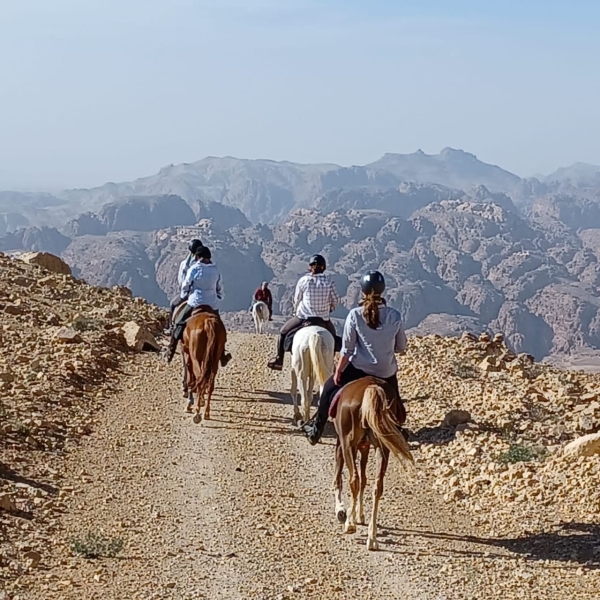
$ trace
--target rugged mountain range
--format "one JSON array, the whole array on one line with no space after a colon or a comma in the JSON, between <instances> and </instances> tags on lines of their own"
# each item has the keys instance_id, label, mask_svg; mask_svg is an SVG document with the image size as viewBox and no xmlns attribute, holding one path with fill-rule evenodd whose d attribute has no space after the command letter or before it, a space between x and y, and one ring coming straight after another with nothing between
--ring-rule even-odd
<instances>
[{"instance_id":1,"label":"rugged mountain range","mask_svg":"<svg viewBox=\"0 0 600 600\"><path fill-rule=\"evenodd\" d=\"M0 234L9 233L23 226L59 225L84 212L100 212L104 205L127 202L130 197L149 196L162 197L171 195L183 198L197 215L206 204L214 202L241 210L250 221L271 224L300 208L316 208L320 198L338 190L369 190L372 194L382 190L393 190L407 182L414 184L433 184L452 189L466 190L482 185L493 193L504 192L524 201L551 192L585 188L586 181L596 187L600 169L589 165L579 165L557 172L542 182L535 179L523 179L497 166L480 161L472 153L446 148L436 155L428 155L420 151L410 154L387 154L377 161L364 166L343 167L332 164L300 164L267 160L247 160L228 157L222 158L209 157L193 163L167 166L154 175L123 183L108 183L97 188L68 190L58 194L23 194L15 192L0 192Z\"/></svg>"},{"instance_id":2,"label":"rugged mountain range","mask_svg":"<svg viewBox=\"0 0 600 600\"><path fill-rule=\"evenodd\" d=\"M358 277L367 269L377 268L386 273L388 302L402 310L407 326L423 333L458 333L466 329L503 331L513 349L541 357L593 352L600 347L600 187L595 187L594 167L560 171L542 181L523 179L461 151L447 149L438 154L387 155L369 166L344 168L335 166L208 158L193 164L167 167L154 176L130 182L42 197L0 195L0 206L25 206L23 215L59 214L61 226L49 227L53 219L40 220L43 226L21 228L0 238L0 251L43 250L62 255L78 274L95 285L127 285L136 294L163 305L176 293L176 272L190 236L199 237L211 246L224 274L226 290L225 311L247 310L253 290L264 279L270 280L278 312L289 315L294 284L305 269L308 254L323 252L344 300L335 315L342 318L359 297ZM65 218L73 206L73 219Z\"/></svg>"}]
</instances>

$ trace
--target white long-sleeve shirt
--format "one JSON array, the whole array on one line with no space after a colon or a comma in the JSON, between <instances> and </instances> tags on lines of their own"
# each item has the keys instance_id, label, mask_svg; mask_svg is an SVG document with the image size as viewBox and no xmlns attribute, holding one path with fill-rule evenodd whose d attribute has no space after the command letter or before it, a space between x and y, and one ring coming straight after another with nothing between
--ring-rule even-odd
<instances>
[{"instance_id":1,"label":"white long-sleeve shirt","mask_svg":"<svg viewBox=\"0 0 600 600\"><path fill-rule=\"evenodd\" d=\"M182 286L181 297L184 298L187 296L187 304L195 308L201 305L207 305L216 310L218 309L219 302L224 296L220 270L215 264L196 261L188 271Z\"/></svg>"},{"instance_id":2,"label":"white long-sleeve shirt","mask_svg":"<svg viewBox=\"0 0 600 600\"><path fill-rule=\"evenodd\" d=\"M180 289L183 284L188 271L190 267L194 264L195 260L194 256L190 255L189 257L185 259L180 263L178 275L178 282Z\"/></svg>"}]
</instances>

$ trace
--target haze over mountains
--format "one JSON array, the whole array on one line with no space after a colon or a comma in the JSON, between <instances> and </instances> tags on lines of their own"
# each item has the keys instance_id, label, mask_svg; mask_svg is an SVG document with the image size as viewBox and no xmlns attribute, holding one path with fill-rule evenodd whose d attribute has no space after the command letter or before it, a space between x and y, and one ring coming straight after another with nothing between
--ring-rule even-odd
<instances>
[{"instance_id":1,"label":"haze over mountains","mask_svg":"<svg viewBox=\"0 0 600 600\"><path fill-rule=\"evenodd\" d=\"M224 273L227 297L222 308L228 312L247 309L253 290L262 279L270 279L279 313L289 314L294 285L310 253L324 252L344 300L336 315L343 317L359 296L358 277L368 268L382 269L388 281L387 299L402 310L408 327L443 333L489 328L504 331L515 350L532 352L538 357L594 352L600 345L600 167L578 164L556 171L543 179L523 179L497 166L486 164L467 152L446 148L438 154L387 154L369 165L345 167L329 164L305 165L286 162L209 157L194 163L165 167L155 175L123 183L108 183L98 188L70 190L55 195L0 192L0 251L45 250L61 255L90 283L105 285L126 284L136 293L163 305L176 291L176 271L190 236L196 235L215 249L215 256Z\"/></svg>"}]
</instances>

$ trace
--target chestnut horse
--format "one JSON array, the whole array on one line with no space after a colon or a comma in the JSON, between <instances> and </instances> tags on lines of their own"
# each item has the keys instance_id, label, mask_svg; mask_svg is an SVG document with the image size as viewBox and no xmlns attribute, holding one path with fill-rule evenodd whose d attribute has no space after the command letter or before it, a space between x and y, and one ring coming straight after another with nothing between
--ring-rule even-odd
<instances>
[{"instance_id":1,"label":"chestnut horse","mask_svg":"<svg viewBox=\"0 0 600 600\"><path fill-rule=\"evenodd\" d=\"M366 484L366 470L371 444L375 447L379 466L376 480L373 490L373 502L371 520L369 525L367 546L368 550L377 550L377 517L379 501L383 492L383 483L391 451L404 467L415 463L404 436L400 433L397 415L404 415L404 408L396 405L400 400L389 384L382 380L372 377L365 377L346 385L338 392L330 413L333 419L337 434L336 453L336 468L334 481L335 499L335 509L338 520L345 524L345 533L355 533L357 505L359 523L365 523L363 497ZM344 463L347 467L352 498L350 510L347 515L342 502L342 474ZM357 471L356 462L358 451L361 455L360 464L360 476Z\"/></svg>"},{"instance_id":2,"label":"chestnut horse","mask_svg":"<svg viewBox=\"0 0 600 600\"><path fill-rule=\"evenodd\" d=\"M195 423L200 423L202 419L201 410L206 395L206 404L204 414L206 420L210 419L210 404L220 361L226 345L227 335L224 325L219 316L212 312L204 312L192 316L187 322L183 337L184 377L184 387L187 391L188 399L187 411L192 413L193 399L193 393L197 395L196 409L193 419Z\"/></svg>"}]
</instances>

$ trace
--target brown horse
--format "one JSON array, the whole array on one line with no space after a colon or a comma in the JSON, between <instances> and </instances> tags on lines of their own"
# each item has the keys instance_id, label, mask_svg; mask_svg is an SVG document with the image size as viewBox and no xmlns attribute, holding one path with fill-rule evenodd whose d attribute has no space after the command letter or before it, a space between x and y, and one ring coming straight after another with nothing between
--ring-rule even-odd
<instances>
[{"instance_id":1,"label":"brown horse","mask_svg":"<svg viewBox=\"0 0 600 600\"><path fill-rule=\"evenodd\" d=\"M204 415L205 420L210 419L210 403L221 358L224 352L227 338L225 327L219 316L212 312L203 312L192 317L187 321L183 337L184 377L184 387L188 395L188 412L192 412L193 400L193 393L197 394L196 410L193 419L195 423L200 423L202 419L201 410L206 395L206 405Z\"/></svg>"},{"instance_id":2,"label":"brown horse","mask_svg":"<svg viewBox=\"0 0 600 600\"><path fill-rule=\"evenodd\" d=\"M357 505L360 524L365 522L364 515L363 497L366 484L366 470L371 444L375 447L379 465L377 477L373 491L373 506L368 532L367 549L378 550L377 533L377 522L378 504L383 492L383 483L388 463L390 452L396 456L404 467L415 463L404 436L400 432L397 414L404 414L396 404L400 401L391 386L384 381L373 377L366 377L345 385L338 394L331 412L338 437L336 447L336 469L334 481L335 499L335 509L338 520L345 524L345 533L355 533ZM348 469L352 501L348 515L342 503L342 474L344 463ZM360 452L360 477L357 472L356 461L358 452Z\"/></svg>"}]
</instances>

